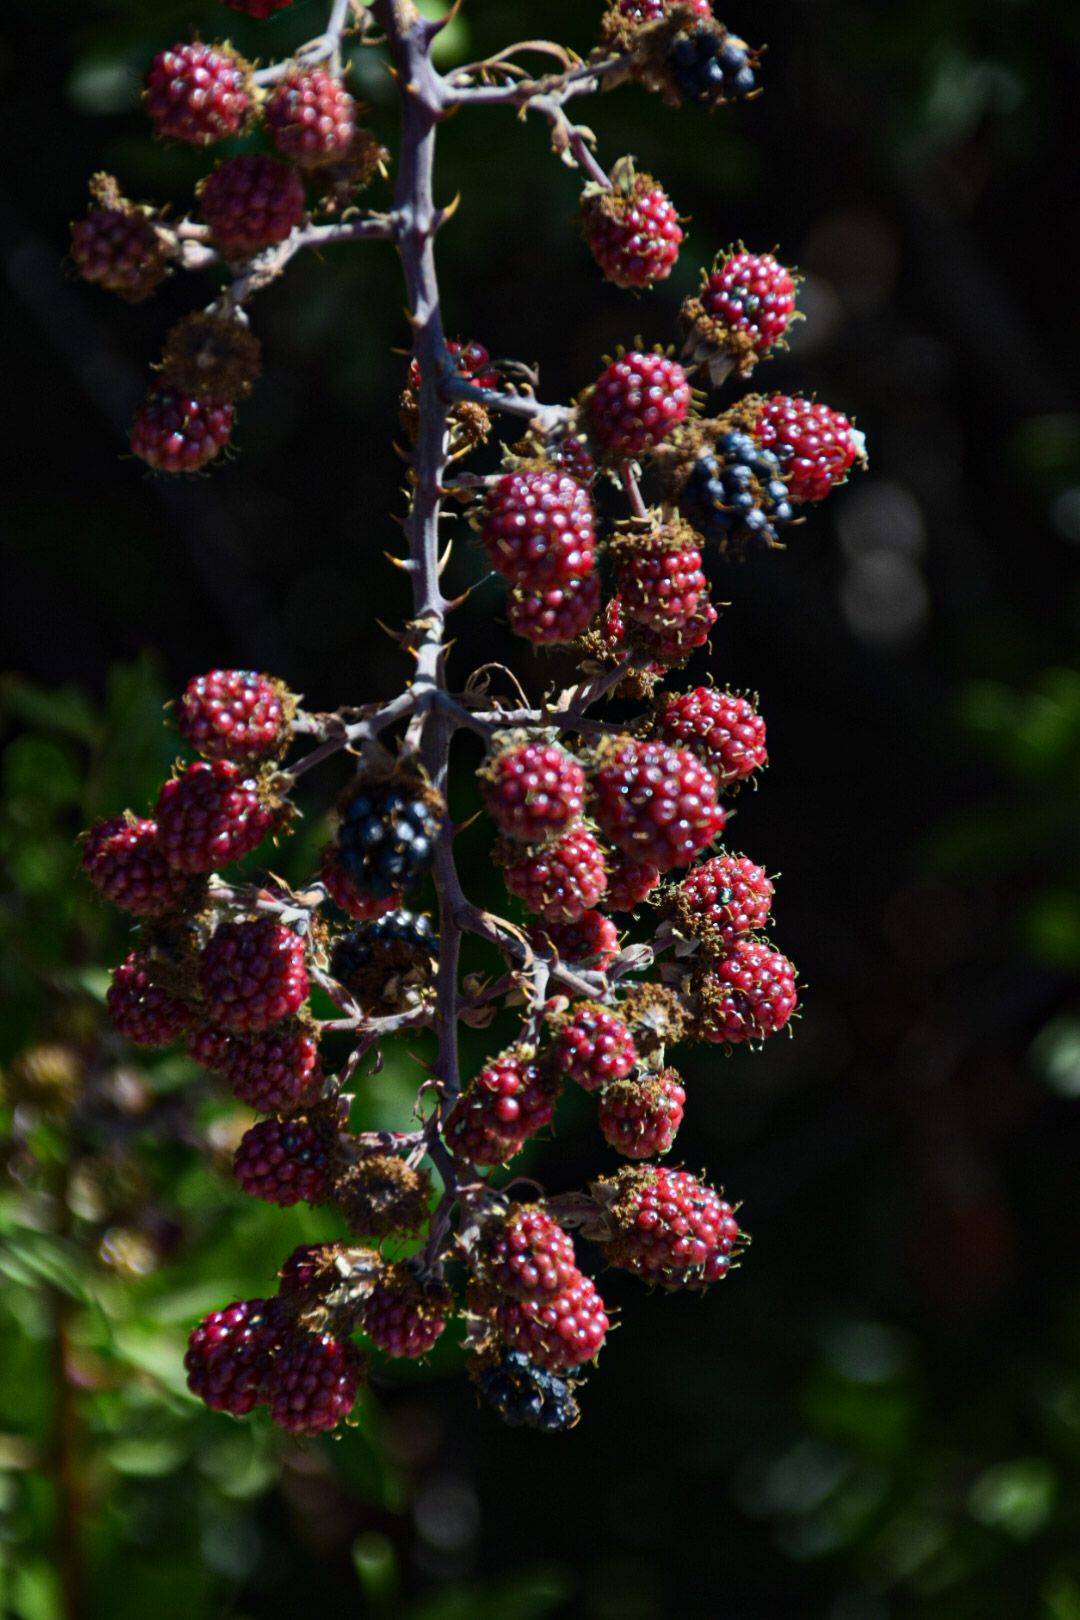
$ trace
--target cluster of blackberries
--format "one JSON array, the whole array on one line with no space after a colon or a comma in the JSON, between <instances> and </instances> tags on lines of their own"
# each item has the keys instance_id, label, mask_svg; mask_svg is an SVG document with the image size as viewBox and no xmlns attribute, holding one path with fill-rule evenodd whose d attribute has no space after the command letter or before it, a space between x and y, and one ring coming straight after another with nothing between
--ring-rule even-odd
<instances>
[{"instance_id":1,"label":"cluster of blackberries","mask_svg":"<svg viewBox=\"0 0 1080 1620\"><path fill-rule=\"evenodd\" d=\"M780 475L780 462L771 451L763 450L748 434L731 431L719 435L710 448L695 458L681 487L678 501L680 514L697 533L726 551L751 544L773 545L778 542L778 531L795 519L787 487Z\"/></svg>"}]
</instances>

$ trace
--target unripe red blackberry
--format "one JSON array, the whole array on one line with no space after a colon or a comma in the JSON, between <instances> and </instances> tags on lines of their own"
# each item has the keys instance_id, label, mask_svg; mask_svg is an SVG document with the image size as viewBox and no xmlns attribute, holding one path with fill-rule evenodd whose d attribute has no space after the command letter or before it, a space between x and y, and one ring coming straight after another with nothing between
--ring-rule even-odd
<instances>
[{"instance_id":1,"label":"unripe red blackberry","mask_svg":"<svg viewBox=\"0 0 1080 1620\"><path fill-rule=\"evenodd\" d=\"M405 1262L388 1266L372 1289L363 1308L360 1325L376 1347L392 1357L416 1359L429 1353L443 1332L453 1311L453 1293L445 1283L434 1279L421 1282L412 1266Z\"/></svg>"},{"instance_id":2,"label":"unripe red blackberry","mask_svg":"<svg viewBox=\"0 0 1080 1620\"><path fill-rule=\"evenodd\" d=\"M735 854L721 854L689 871L679 884L673 898L674 915L684 933L702 940L713 951L731 947L739 939L763 929L768 922L774 893L773 884L764 870L746 857Z\"/></svg>"},{"instance_id":3,"label":"unripe red blackberry","mask_svg":"<svg viewBox=\"0 0 1080 1620\"><path fill-rule=\"evenodd\" d=\"M482 1352L469 1358L467 1365L469 1373L483 1397L507 1426L533 1428L543 1432L563 1432L575 1426L580 1416L573 1383L533 1364L524 1353L490 1345Z\"/></svg>"},{"instance_id":4,"label":"unripe red blackberry","mask_svg":"<svg viewBox=\"0 0 1080 1620\"><path fill-rule=\"evenodd\" d=\"M651 175L636 172L632 158L622 158L612 166L610 188L590 183L582 194L581 219L584 239L606 279L621 288L648 288L667 278L676 263L683 234L677 211L661 185Z\"/></svg>"},{"instance_id":5,"label":"unripe red blackberry","mask_svg":"<svg viewBox=\"0 0 1080 1620\"><path fill-rule=\"evenodd\" d=\"M552 1121L560 1081L547 1073L535 1060L513 1049L490 1061L456 1100L444 1121L443 1134L448 1147L457 1158L479 1165L501 1165L515 1156L531 1138Z\"/></svg>"},{"instance_id":6,"label":"unripe red blackberry","mask_svg":"<svg viewBox=\"0 0 1080 1620\"><path fill-rule=\"evenodd\" d=\"M553 1372L564 1372L594 1359L602 1347L610 1322L593 1279L579 1273L560 1294L540 1300L502 1299L495 1310L494 1323L498 1335L509 1348L524 1353L533 1364Z\"/></svg>"},{"instance_id":7,"label":"unripe red blackberry","mask_svg":"<svg viewBox=\"0 0 1080 1620\"><path fill-rule=\"evenodd\" d=\"M625 1157L640 1160L667 1153L672 1146L683 1117L686 1094L677 1071L669 1068L656 1075L646 1075L637 1080L621 1080L606 1088L598 1102L598 1123L607 1142Z\"/></svg>"},{"instance_id":8,"label":"unripe red blackberry","mask_svg":"<svg viewBox=\"0 0 1080 1620\"><path fill-rule=\"evenodd\" d=\"M483 1283L515 1299L532 1300L553 1297L565 1291L578 1276L572 1238L543 1208L535 1204L514 1204L504 1213L493 1214L483 1222L473 1259Z\"/></svg>"},{"instance_id":9,"label":"unripe red blackberry","mask_svg":"<svg viewBox=\"0 0 1080 1620\"><path fill-rule=\"evenodd\" d=\"M556 645L575 640L588 628L600 605L601 589L599 575L589 572L537 590L515 587L507 601L507 620L513 633L537 645Z\"/></svg>"},{"instance_id":10,"label":"unripe red blackberry","mask_svg":"<svg viewBox=\"0 0 1080 1620\"><path fill-rule=\"evenodd\" d=\"M336 859L358 895L377 900L389 898L400 899L401 892L417 883L431 867L436 842L446 811L438 794L411 770L400 769L387 774L364 773L350 786L339 806L340 821L335 840Z\"/></svg>"},{"instance_id":11,"label":"unripe red blackberry","mask_svg":"<svg viewBox=\"0 0 1080 1620\"><path fill-rule=\"evenodd\" d=\"M90 181L92 204L85 218L72 223L72 262L81 278L117 293L130 303L138 302L152 293L167 274L167 263L160 238L148 213L122 196L117 181L108 174L98 173Z\"/></svg>"},{"instance_id":12,"label":"unripe red blackberry","mask_svg":"<svg viewBox=\"0 0 1080 1620\"><path fill-rule=\"evenodd\" d=\"M233 1036L222 1058L221 1072L238 1100L260 1113L287 1113L313 1101L320 1092L323 1080L317 1033L298 1022L271 1029L248 1038Z\"/></svg>"},{"instance_id":13,"label":"unripe red blackberry","mask_svg":"<svg viewBox=\"0 0 1080 1620\"><path fill-rule=\"evenodd\" d=\"M585 773L578 761L555 741L525 739L500 748L496 739L495 749L479 773L481 792L488 812L504 835L524 843L540 844L562 832L583 813L585 793Z\"/></svg>"},{"instance_id":14,"label":"unripe red blackberry","mask_svg":"<svg viewBox=\"0 0 1080 1620\"><path fill-rule=\"evenodd\" d=\"M265 126L275 146L284 157L306 169L343 159L348 155L355 130L355 103L339 78L322 68L296 68L287 74L274 89L267 102L264 113Z\"/></svg>"},{"instance_id":15,"label":"unripe red blackberry","mask_svg":"<svg viewBox=\"0 0 1080 1620\"><path fill-rule=\"evenodd\" d=\"M292 1434L312 1436L332 1430L350 1414L366 1372L366 1361L351 1344L340 1342L328 1333L295 1331L284 1338L274 1356L265 1387L272 1423Z\"/></svg>"},{"instance_id":16,"label":"unripe red blackberry","mask_svg":"<svg viewBox=\"0 0 1080 1620\"><path fill-rule=\"evenodd\" d=\"M617 1012L598 1004L583 1002L572 1007L557 1022L551 1053L552 1060L560 1074L573 1080L587 1091L596 1091L631 1074L639 1060L635 1044L627 1025Z\"/></svg>"},{"instance_id":17,"label":"unripe red blackberry","mask_svg":"<svg viewBox=\"0 0 1080 1620\"><path fill-rule=\"evenodd\" d=\"M89 879L104 897L122 909L140 916L161 916L182 908L190 889L190 880L169 865L157 845L157 826L155 821L125 814L96 822L87 834L83 846L82 867Z\"/></svg>"},{"instance_id":18,"label":"unripe red blackberry","mask_svg":"<svg viewBox=\"0 0 1080 1620\"><path fill-rule=\"evenodd\" d=\"M768 764L765 721L758 713L755 700L735 692L706 687L698 687L666 697L657 713L656 726L658 736L667 744L689 750L697 756L721 785L731 786L748 778Z\"/></svg>"},{"instance_id":19,"label":"unripe red blackberry","mask_svg":"<svg viewBox=\"0 0 1080 1620\"><path fill-rule=\"evenodd\" d=\"M223 400L201 399L181 394L169 387L150 391L135 413L130 437L131 452L156 470L171 473L189 473L197 471L216 457L229 440L234 420L234 406Z\"/></svg>"},{"instance_id":20,"label":"unripe red blackberry","mask_svg":"<svg viewBox=\"0 0 1080 1620\"><path fill-rule=\"evenodd\" d=\"M684 358L707 365L712 383L719 384L733 370L742 377L749 376L758 360L765 357L782 339L795 316L796 284L790 272L770 254L752 254L741 248L724 254L704 278L699 294L684 301L679 320L685 335Z\"/></svg>"},{"instance_id":21,"label":"unripe red blackberry","mask_svg":"<svg viewBox=\"0 0 1080 1620\"><path fill-rule=\"evenodd\" d=\"M258 19L266 19L276 11L288 8L293 4L295 0L224 0L224 4L236 11Z\"/></svg>"},{"instance_id":22,"label":"unripe red blackberry","mask_svg":"<svg viewBox=\"0 0 1080 1620\"><path fill-rule=\"evenodd\" d=\"M353 919L360 921L370 920L395 908L400 901L397 891L380 897L366 893L350 876L341 863L337 844L329 844L323 851L319 876L332 902Z\"/></svg>"},{"instance_id":23,"label":"unripe red blackberry","mask_svg":"<svg viewBox=\"0 0 1080 1620\"><path fill-rule=\"evenodd\" d=\"M159 137L204 146L238 134L249 118L251 106L249 65L228 46L207 44L197 41L160 52L153 60L146 79L143 102Z\"/></svg>"},{"instance_id":24,"label":"unripe red blackberry","mask_svg":"<svg viewBox=\"0 0 1080 1620\"><path fill-rule=\"evenodd\" d=\"M530 940L538 950L554 952L561 961L569 965L583 966L602 972L616 959L620 949L619 933L613 921L599 911L589 910L573 922L551 922L533 925L528 931Z\"/></svg>"},{"instance_id":25,"label":"unripe red blackberry","mask_svg":"<svg viewBox=\"0 0 1080 1620\"><path fill-rule=\"evenodd\" d=\"M188 1054L194 1062L213 1074L223 1075L228 1065L230 1052L238 1040L237 1036L208 1024L199 1024L190 1031L186 1044Z\"/></svg>"},{"instance_id":26,"label":"unripe red blackberry","mask_svg":"<svg viewBox=\"0 0 1080 1620\"><path fill-rule=\"evenodd\" d=\"M593 1192L605 1207L611 1236L604 1244L607 1261L668 1289L683 1287L698 1288L723 1276L730 1267L742 1236L732 1208L715 1190L687 1172L652 1165L624 1168L614 1177L593 1185Z\"/></svg>"},{"instance_id":27,"label":"unripe red blackberry","mask_svg":"<svg viewBox=\"0 0 1080 1620\"><path fill-rule=\"evenodd\" d=\"M660 669L683 665L694 651L706 644L719 615L709 600L700 599L693 613L681 625L666 627L643 627L643 640Z\"/></svg>"},{"instance_id":28,"label":"unripe red blackberry","mask_svg":"<svg viewBox=\"0 0 1080 1620\"><path fill-rule=\"evenodd\" d=\"M524 590L537 590L590 573L594 565L595 521L590 493L576 478L552 468L532 468L503 475L486 493L480 523L481 538L491 566Z\"/></svg>"},{"instance_id":29,"label":"unripe red blackberry","mask_svg":"<svg viewBox=\"0 0 1080 1620\"><path fill-rule=\"evenodd\" d=\"M326 1133L305 1118L263 1120L246 1131L234 1155L234 1174L243 1191L249 1195L283 1207L289 1207L301 1202L316 1204L326 1201L329 1190L330 1148Z\"/></svg>"},{"instance_id":30,"label":"unripe red blackberry","mask_svg":"<svg viewBox=\"0 0 1080 1620\"><path fill-rule=\"evenodd\" d=\"M758 1043L787 1026L798 1004L797 971L789 960L761 940L738 940L727 955L705 964L692 977L691 986L695 1011L690 1032L697 1039L717 1044Z\"/></svg>"},{"instance_id":31,"label":"unripe red blackberry","mask_svg":"<svg viewBox=\"0 0 1080 1620\"><path fill-rule=\"evenodd\" d=\"M281 681L253 671L214 670L190 680L177 705L177 727L189 745L206 758L240 761L272 757L284 749L291 735L291 722L295 704Z\"/></svg>"},{"instance_id":32,"label":"unripe red blackberry","mask_svg":"<svg viewBox=\"0 0 1080 1620\"><path fill-rule=\"evenodd\" d=\"M202 952L199 967L199 978L207 1020L231 1032L249 1034L267 1030L296 1013L306 1000L309 987L304 940L267 916L256 920L220 923Z\"/></svg>"},{"instance_id":33,"label":"unripe red blackberry","mask_svg":"<svg viewBox=\"0 0 1080 1620\"><path fill-rule=\"evenodd\" d=\"M519 846L507 846L498 853L504 862L503 875L508 890L523 902L526 908L552 922L572 922L596 905L606 890L607 878L603 852L594 834L584 822L576 822L548 843L522 851Z\"/></svg>"},{"instance_id":34,"label":"unripe red blackberry","mask_svg":"<svg viewBox=\"0 0 1080 1620\"><path fill-rule=\"evenodd\" d=\"M189 764L181 775L171 778L161 789L156 808L158 846L170 865L180 872L208 872L228 864L255 849L280 820L280 812L247 769L225 760Z\"/></svg>"},{"instance_id":35,"label":"unripe red blackberry","mask_svg":"<svg viewBox=\"0 0 1080 1620\"><path fill-rule=\"evenodd\" d=\"M191 1006L156 983L154 962L133 950L113 972L111 986L106 997L106 1005L112 1024L121 1035L135 1044L147 1047L164 1047L177 1040L192 1023L194 1015Z\"/></svg>"},{"instance_id":36,"label":"unripe red blackberry","mask_svg":"<svg viewBox=\"0 0 1080 1620\"><path fill-rule=\"evenodd\" d=\"M657 867L633 861L623 851L615 851L608 857L608 886L605 897L605 904L611 911L622 912L633 910L655 890L660 881L660 873Z\"/></svg>"},{"instance_id":37,"label":"unripe red blackberry","mask_svg":"<svg viewBox=\"0 0 1080 1620\"><path fill-rule=\"evenodd\" d=\"M645 532L629 532L615 539L609 546L622 612L626 617L660 632L676 629L692 619L708 587L695 534L681 523L653 527Z\"/></svg>"},{"instance_id":38,"label":"unripe red blackberry","mask_svg":"<svg viewBox=\"0 0 1080 1620\"><path fill-rule=\"evenodd\" d=\"M597 470L595 461L582 439L574 435L567 435L561 439L548 441L544 449L545 458L557 469L577 479L579 483L587 487L595 480Z\"/></svg>"},{"instance_id":39,"label":"unripe red blackberry","mask_svg":"<svg viewBox=\"0 0 1080 1620\"><path fill-rule=\"evenodd\" d=\"M227 259L245 259L274 244L284 241L305 217L304 185L295 169L263 154L247 153L222 161L198 188L200 208L214 241Z\"/></svg>"},{"instance_id":40,"label":"unripe red blackberry","mask_svg":"<svg viewBox=\"0 0 1080 1620\"><path fill-rule=\"evenodd\" d=\"M844 482L856 461L864 458L861 436L856 433L847 417L824 404L802 398L777 395L765 401L751 430L756 442L776 456L791 499L796 502L822 501L832 488Z\"/></svg>"},{"instance_id":41,"label":"unripe red blackberry","mask_svg":"<svg viewBox=\"0 0 1080 1620\"><path fill-rule=\"evenodd\" d=\"M610 363L588 395L584 413L590 437L602 455L612 461L642 457L688 417L692 391L680 364L661 353L633 350Z\"/></svg>"},{"instance_id":42,"label":"unripe red blackberry","mask_svg":"<svg viewBox=\"0 0 1080 1620\"><path fill-rule=\"evenodd\" d=\"M695 854L708 846L723 828L727 813L716 802L716 781L691 753L655 742L626 738L603 743L593 786L595 815L607 838L636 860L649 862L663 872L689 863Z\"/></svg>"},{"instance_id":43,"label":"unripe red blackberry","mask_svg":"<svg viewBox=\"0 0 1080 1620\"><path fill-rule=\"evenodd\" d=\"M242 1417L265 1400L264 1386L282 1326L274 1302L257 1299L234 1303L203 1318L191 1332L184 1361L189 1389L211 1409Z\"/></svg>"}]
</instances>

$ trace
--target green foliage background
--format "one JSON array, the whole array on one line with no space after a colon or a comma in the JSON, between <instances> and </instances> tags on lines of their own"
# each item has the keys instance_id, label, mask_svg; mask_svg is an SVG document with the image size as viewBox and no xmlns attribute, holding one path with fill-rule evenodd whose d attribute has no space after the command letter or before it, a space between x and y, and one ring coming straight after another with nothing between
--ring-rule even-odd
<instances>
[{"instance_id":1,"label":"green foliage background","mask_svg":"<svg viewBox=\"0 0 1080 1620\"><path fill-rule=\"evenodd\" d=\"M319 708L393 692L404 671L374 623L401 615L400 583L381 562L400 500L392 439L405 333L393 254L377 245L299 264L257 307L268 372L241 417L239 458L209 479L173 488L122 460L123 432L167 324L210 294L176 279L151 304L128 310L66 278L61 259L92 168L115 169L131 193L184 206L203 160L150 142L135 97L151 52L195 29L271 55L318 31L320 0L257 26L198 0L38 0L0 17L10 165L0 203L11 399L0 700L4 742L0 921L6 1189L0 1195L0 1592L11 1615L295 1615L643 1620L696 1612L729 1620L1080 1620L1080 1193L1080 876L1076 832L1080 783L1078 327L1071 257L1053 242L1074 194L1080 15L1070 0L762 0L726 20L769 49L762 100L715 116L667 111L631 88L582 108L609 157L633 150L691 216L689 244L671 286L641 301L601 285L575 234L575 178L548 158L543 127L484 112L446 127L439 184L464 202L439 246L450 328L541 366L545 395L567 398L620 340L668 341L697 265L733 239L780 248L804 268L806 322L767 380L855 411L872 444L872 471L817 515L787 552L726 573L715 594L729 599L708 666L719 680L761 690L774 761L759 793L740 800L736 839L782 876L776 933L810 986L797 1038L755 1057L687 1059L691 1105L680 1151L743 1198L756 1245L739 1275L703 1300L653 1298L604 1276L622 1322L585 1394L585 1421L564 1440L508 1432L477 1408L450 1345L421 1370L380 1367L354 1430L338 1443L304 1445L205 1413L184 1392L180 1359L189 1323L207 1308L265 1289L290 1246L329 1230L320 1215L252 1208L223 1172L238 1119L177 1055L138 1064L102 1026L101 995L126 934L80 887L74 838L94 815L149 802L174 752L161 707L191 673L216 663L271 667ZM467 0L450 44L464 56L541 33L586 49L599 6L577 0ZM584 1106L529 1166L550 1185L575 1186L606 1163ZM460 628L457 669L500 655L528 670L485 586ZM416 1070L404 1050L364 1086L359 1112L391 1124L408 1111ZM391 86L367 56L353 70L381 135L394 146ZM290 872L316 849L331 785L309 797ZM481 825L464 840L470 888L494 893ZM480 575L464 542L452 567L461 586Z\"/></svg>"}]
</instances>

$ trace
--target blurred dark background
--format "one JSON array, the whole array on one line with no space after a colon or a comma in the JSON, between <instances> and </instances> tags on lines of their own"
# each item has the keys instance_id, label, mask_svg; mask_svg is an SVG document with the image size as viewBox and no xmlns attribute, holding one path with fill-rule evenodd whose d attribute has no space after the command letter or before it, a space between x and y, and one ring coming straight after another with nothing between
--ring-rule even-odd
<instances>
[{"instance_id":1,"label":"blurred dark background","mask_svg":"<svg viewBox=\"0 0 1080 1620\"><path fill-rule=\"evenodd\" d=\"M673 340L677 305L715 251L738 239L801 266L805 320L761 386L811 392L858 417L872 462L778 553L717 575L714 595L730 602L697 674L760 692L773 762L758 793L741 797L734 842L780 874L776 935L809 986L796 1037L729 1060L687 1052L690 1105L679 1152L742 1198L755 1245L741 1272L706 1298L651 1298L613 1273L603 1283L622 1320L584 1394L585 1420L564 1439L506 1431L477 1406L450 1347L421 1370L381 1367L358 1429L337 1444L304 1446L200 1411L184 1394L178 1362L187 1325L203 1310L264 1288L291 1243L322 1234L321 1216L249 1209L215 1166L233 1126L177 1056L142 1069L100 1034L97 1006L124 932L81 893L71 840L90 816L148 801L173 751L159 707L193 673L216 664L270 668L319 708L397 691L404 666L376 623L401 616L401 585L383 561L402 502L393 439L406 333L393 252L377 243L299 262L253 308L267 373L239 416L238 456L203 481L155 481L125 455L125 430L169 322L212 296L211 279L178 278L134 310L69 278L62 260L91 170L114 170L130 195L186 207L205 159L151 142L136 90L151 53L198 30L269 58L319 31L324 4L306 0L262 26L196 0L37 0L0 18L8 157L0 209L9 405L0 706L5 736L2 1061L22 1087L54 1088L5 1139L12 1187L0 1203L0 1582L6 1613L50 1620L83 1582L88 1614L291 1616L314 1601L331 1616L779 1620L1080 1620L1080 854L1080 587L1080 319L1064 224L1076 207L1080 15L1073 0L758 0L724 19L767 49L762 99L716 114L666 110L634 86L578 106L606 161L631 150L692 220L672 282L641 301L602 284L576 233L576 177L548 156L545 126L494 109L456 118L442 137L440 196L464 201L438 244L449 330L540 366L545 398L570 397L618 342ZM539 33L587 50L601 7L577 0L467 0L449 42L458 60ZM499 623L499 592L486 585L457 625L456 670L502 655L533 683L544 677ZM585 1108L529 1166L551 1186L575 1186L607 1162ZM353 74L383 140L396 144L391 86L368 52ZM402 1053L370 1087L372 1118L407 1110L416 1071ZM92 1069L101 1105L88 1121L64 1093L73 1069ZM465 843L473 890L493 893L482 827ZM310 803L300 856L315 849L330 788ZM466 542L452 565L462 585L481 572Z\"/></svg>"}]
</instances>

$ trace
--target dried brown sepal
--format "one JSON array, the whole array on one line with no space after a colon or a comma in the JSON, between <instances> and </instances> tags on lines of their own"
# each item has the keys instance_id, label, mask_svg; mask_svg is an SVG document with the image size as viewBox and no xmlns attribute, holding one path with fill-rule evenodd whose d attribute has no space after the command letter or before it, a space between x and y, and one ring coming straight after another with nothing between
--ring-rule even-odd
<instances>
[{"instance_id":1,"label":"dried brown sepal","mask_svg":"<svg viewBox=\"0 0 1080 1620\"><path fill-rule=\"evenodd\" d=\"M262 352L259 340L243 320L226 318L205 312L194 312L176 323L167 335L160 365L162 380L182 393L232 402L249 396L262 368ZM282 724L285 740L290 736L291 724Z\"/></svg>"},{"instance_id":2,"label":"dried brown sepal","mask_svg":"<svg viewBox=\"0 0 1080 1620\"><path fill-rule=\"evenodd\" d=\"M674 991L656 983L641 983L629 986L618 1006L630 1029L636 1046L643 1058L662 1061L664 1051L684 1038L686 1021L684 1009Z\"/></svg>"},{"instance_id":3,"label":"dried brown sepal","mask_svg":"<svg viewBox=\"0 0 1080 1620\"><path fill-rule=\"evenodd\" d=\"M389 1154L369 1154L335 1174L332 1196L353 1235L374 1238L415 1235L427 1221L431 1188L430 1176L426 1170L412 1168L401 1159Z\"/></svg>"}]
</instances>

